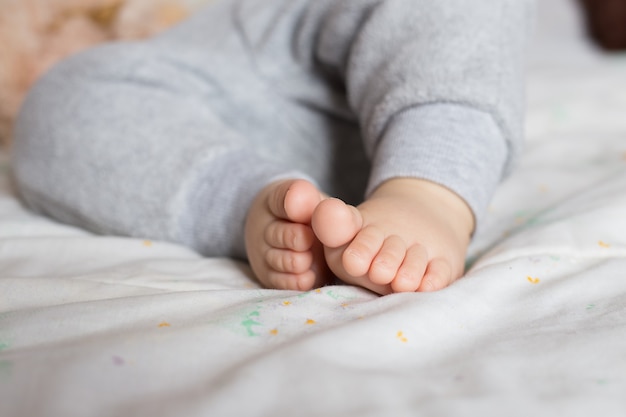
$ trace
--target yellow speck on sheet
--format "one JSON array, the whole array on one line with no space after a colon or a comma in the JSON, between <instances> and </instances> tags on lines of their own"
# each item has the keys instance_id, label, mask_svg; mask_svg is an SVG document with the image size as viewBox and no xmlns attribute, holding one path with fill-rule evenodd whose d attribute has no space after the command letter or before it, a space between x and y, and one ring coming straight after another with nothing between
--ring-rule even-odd
<instances>
[{"instance_id":1,"label":"yellow speck on sheet","mask_svg":"<svg viewBox=\"0 0 626 417\"><path fill-rule=\"evenodd\" d=\"M527 280L532 284L538 284L540 281L540 279L535 277L527 276Z\"/></svg>"},{"instance_id":2,"label":"yellow speck on sheet","mask_svg":"<svg viewBox=\"0 0 626 417\"><path fill-rule=\"evenodd\" d=\"M311 325L316 324L316 321L312 319L307 319L306 322L307 325Z\"/></svg>"},{"instance_id":3,"label":"yellow speck on sheet","mask_svg":"<svg viewBox=\"0 0 626 417\"><path fill-rule=\"evenodd\" d=\"M396 338L403 343L406 343L408 340L404 335L402 331L398 331L396 335Z\"/></svg>"},{"instance_id":4,"label":"yellow speck on sheet","mask_svg":"<svg viewBox=\"0 0 626 417\"><path fill-rule=\"evenodd\" d=\"M599 242L598 240L598 245L603 248L609 248L610 246L609 244L604 242L605 241L600 240Z\"/></svg>"},{"instance_id":5,"label":"yellow speck on sheet","mask_svg":"<svg viewBox=\"0 0 626 417\"><path fill-rule=\"evenodd\" d=\"M162 322L157 326L160 328L166 327L170 327L171 325L167 322Z\"/></svg>"},{"instance_id":6,"label":"yellow speck on sheet","mask_svg":"<svg viewBox=\"0 0 626 417\"><path fill-rule=\"evenodd\" d=\"M284 306L288 306L292 304L291 301L283 301L282 304Z\"/></svg>"},{"instance_id":7,"label":"yellow speck on sheet","mask_svg":"<svg viewBox=\"0 0 626 417\"><path fill-rule=\"evenodd\" d=\"M273 329L269 331L270 334L274 336L278 334L278 329Z\"/></svg>"},{"instance_id":8,"label":"yellow speck on sheet","mask_svg":"<svg viewBox=\"0 0 626 417\"><path fill-rule=\"evenodd\" d=\"M143 244L145 247L149 247L152 246L152 241L148 240L144 240L143 243Z\"/></svg>"}]
</instances>

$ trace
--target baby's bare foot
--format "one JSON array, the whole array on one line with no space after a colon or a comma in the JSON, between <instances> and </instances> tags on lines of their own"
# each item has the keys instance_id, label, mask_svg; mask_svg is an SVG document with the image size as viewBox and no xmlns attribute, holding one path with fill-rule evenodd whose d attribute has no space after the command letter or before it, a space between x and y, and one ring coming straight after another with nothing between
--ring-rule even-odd
<instances>
[{"instance_id":1,"label":"baby's bare foot","mask_svg":"<svg viewBox=\"0 0 626 417\"><path fill-rule=\"evenodd\" d=\"M251 267L256 276L263 285L269 288L297 290L309 290L326 284L330 276L324 257L322 246L313 233L310 223L313 212L322 199L322 195L314 185L304 180L284 180L268 185L258 194L250 208L246 221L245 232L246 250Z\"/></svg>"},{"instance_id":2,"label":"baby's bare foot","mask_svg":"<svg viewBox=\"0 0 626 417\"><path fill-rule=\"evenodd\" d=\"M326 260L331 270L341 279L348 283L359 285L381 294L396 292L431 291L442 289L460 277L464 271L464 260L473 227L473 217L470 209L460 197L443 187L427 181L414 179L393 179L382 184L368 200L357 207L350 206L337 199L328 199L321 202L315 210L312 219L312 227L317 237L324 246Z\"/></svg>"}]
</instances>

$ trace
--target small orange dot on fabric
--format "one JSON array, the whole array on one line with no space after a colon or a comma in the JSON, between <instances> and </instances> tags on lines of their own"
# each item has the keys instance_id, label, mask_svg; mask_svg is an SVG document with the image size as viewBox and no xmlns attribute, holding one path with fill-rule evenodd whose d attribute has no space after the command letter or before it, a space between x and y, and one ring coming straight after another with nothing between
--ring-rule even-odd
<instances>
[{"instance_id":1,"label":"small orange dot on fabric","mask_svg":"<svg viewBox=\"0 0 626 417\"><path fill-rule=\"evenodd\" d=\"M534 284L538 284L540 281L540 279L535 277L536 278L534 278L530 276L528 276L527 279L530 283Z\"/></svg>"}]
</instances>

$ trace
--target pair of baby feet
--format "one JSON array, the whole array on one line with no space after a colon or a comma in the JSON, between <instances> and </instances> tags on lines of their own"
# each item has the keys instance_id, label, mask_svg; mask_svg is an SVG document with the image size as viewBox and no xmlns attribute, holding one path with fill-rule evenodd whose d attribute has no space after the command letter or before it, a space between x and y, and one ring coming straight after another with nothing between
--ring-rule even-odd
<instances>
[{"instance_id":1,"label":"pair of baby feet","mask_svg":"<svg viewBox=\"0 0 626 417\"><path fill-rule=\"evenodd\" d=\"M263 285L270 288L306 291L329 283L334 275L346 283L361 286L383 295L395 292L432 291L444 288L463 274L465 256L474 224L472 212L462 199L446 188L425 180L400 178L387 181L378 187L366 201L356 207L348 205L338 199L325 197L311 182L299 179L283 180L268 185L256 197L248 213L245 230L246 249L252 270Z\"/></svg>"}]
</instances>

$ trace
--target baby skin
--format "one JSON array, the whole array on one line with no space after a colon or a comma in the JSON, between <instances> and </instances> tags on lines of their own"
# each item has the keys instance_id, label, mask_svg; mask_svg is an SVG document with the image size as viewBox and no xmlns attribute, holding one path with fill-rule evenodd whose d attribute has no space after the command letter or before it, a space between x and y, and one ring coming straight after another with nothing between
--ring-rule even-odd
<instances>
[{"instance_id":1,"label":"baby skin","mask_svg":"<svg viewBox=\"0 0 626 417\"><path fill-rule=\"evenodd\" d=\"M466 252L474 226L474 219L471 210L459 196L446 188L426 180L400 178L389 180L380 185L365 202L355 207L324 195L312 184L304 180L284 180L270 184L257 195L248 213L245 231L246 248L252 270L263 285L269 288L297 290L308 290L328 284L334 275L346 283L361 286L382 295L398 292L433 291L443 289L463 275Z\"/></svg>"}]
</instances>

